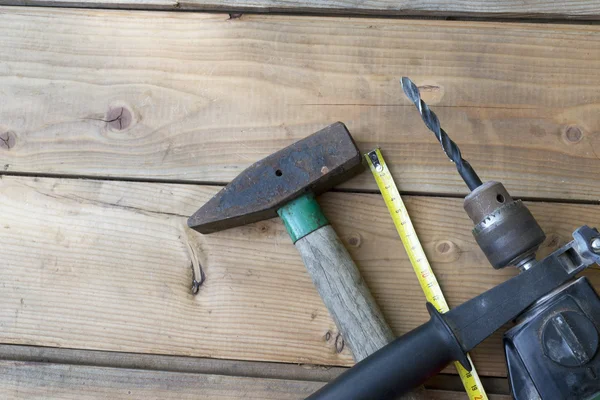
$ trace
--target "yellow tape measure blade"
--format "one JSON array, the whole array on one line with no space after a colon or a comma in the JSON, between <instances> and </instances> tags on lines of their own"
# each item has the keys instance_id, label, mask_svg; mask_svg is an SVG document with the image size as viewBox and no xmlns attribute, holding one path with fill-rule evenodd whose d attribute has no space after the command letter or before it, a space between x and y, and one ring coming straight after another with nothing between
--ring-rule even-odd
<instances>
[{"instance_id":1,"label":"yellow tape measure blade","mask_svg":"<svg viewBox=\"0 0 600 400\"><path fill-rule=\"evenodd\" d=\"M378 148L364 155L374 177L400 237L427 300L442 314L450 310L444 297L438 282L424 252L405 205L382 155ZM465 370L459 362L454 363L470 400L488 400L479 377L468 354L467 356L473 367L471 372Z\"/></svg>"}]
</instances>

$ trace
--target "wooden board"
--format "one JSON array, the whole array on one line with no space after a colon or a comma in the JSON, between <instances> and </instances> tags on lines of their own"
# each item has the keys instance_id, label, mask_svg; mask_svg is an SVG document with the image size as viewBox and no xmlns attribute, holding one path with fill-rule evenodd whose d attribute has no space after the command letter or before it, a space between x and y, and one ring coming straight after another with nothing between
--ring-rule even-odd
<instances>
[{"instance_id":1,"label":"wooden board","mask_svg":"<svg viewBox=\"0 0 600 400\"><path fill-rule=\"evenodd\" d=\"M7 399L79 399L83 400L94 399L212 399L283 399L303 399L323 385L319 382L265 379L198 374L99 367L77 366L57 364L29 363L6 361L0 361L0 397Z\"/></svg>"},{"instance_id":2,"label":"wooden board","mask_svg":"<svg viewBox=\"0 0 600 400\"><path fill-rule=\"evenodd\" d=\"M479 0L459 2L448 0L372 0L367 2L358 0L226 0L222 1L208 0L0 0L0 4L11 5L28 5L82 7L150 9L250 12L278 12L336 14L361 14L391 16L471 17L506 18L580 19L597 20L600 15L600 3L595 0L586 1L570 0L559 2L548 0L538 0L523 2L504 0L491 2Z\"/></svg>"},{"instance_id":3,"label":"wooden board","mask_svg":"<svg viewBox=\"0 0 600 400\"><path fill-rule=\"evenodd\" d=\"M347 367L322 366L302 364L277 363L182 356L116 352L106 351L73 349L7 344L0 344L0 360L80 365L117 368L156 370L178 372L250 377L257 378L327 382L334 379L347 370ZM447 374L443 373L431 378L425 383L428 389L455 391L463 391L462 383L456 374ZM508 380L504 377L481 377L484 386L488 393L503 394L509 394Z\"/></svg>"},{"instance_id":4,"label":"wooden board","mask_svg":"<svg viewBox=\"0 0 600 400\"><path fill-rule=\"evenodd\" d=\"M273 379L249 378L243 377L114 368L19 362L15 361L0 361L0 397L10 399L76 399L158 399L171 400L188 399L192 400L203 399L255 399L268 400L303 399L322 386L323 382ZM427 398L433 400L456 400L464 398L464 393L458 392L427 390ZM509 396L491 395L489 400L509 400Z\"/></svg>"},{"instance_id":5,"label":"wooden board","mask_svg":"<svg viewBox=\"0 0 600 400\"><path fill-rule=\"evenodd\" d=\"M52 174L225 183L253 162L337 120L345 121L363 151L381 145L403 192L464 194L467 189L412 105L404 98L398 80L403 75L411 76L422 88L424 98L438 114L442 124L483 178L503 181L514 196L598 201L600 190L594 171L600 169L600 26L390 20L386 19L301 17L248 15L233 20L226 14L178 13L0 7L0 51L4 58L0 68L0 169L7 173ZM371 176L364 174L344 186L351 189L375 189Z\"/></svg>"},{"instance_id":6,"label":"wooden board","mask_svg":"<svg viewBox=\"0 0 600 400\"><path fill-rule=\"evenodd\" d=\"M200 235L185 228L185 219L219 189L215 187L151 183L15 177L0 178L0 215L2 238L0 249L0 343L7 343L144 353L349 366L353 364L280 221L270 220L210 235ZM422 294L380 195L329 193L320 198L326 212L346 244L396 334L402 334L427 320ZM451 307L494 286L515 273L511 270L493 271L470 235L471 224L457 199L418 197L407 197L406 203ZM593 224L600 219L600 206L532 203L530 207L550 237L541 252L542 256L568 240L571 231L581 224ZM499 333L481 345L473 355L481 374L500 376L506 372ZM207 279L196 296L191 295L192 265L201 263ZM595 268L586 274L600 288L600 272Z\"/></svg>"}]
</instances>

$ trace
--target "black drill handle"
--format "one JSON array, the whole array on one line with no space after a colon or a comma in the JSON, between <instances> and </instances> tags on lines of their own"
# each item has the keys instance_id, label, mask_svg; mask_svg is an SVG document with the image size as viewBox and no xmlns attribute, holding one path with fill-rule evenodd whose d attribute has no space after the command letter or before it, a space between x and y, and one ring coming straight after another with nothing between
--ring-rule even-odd
<instances>
[{"instance_id":1,"label":"black drill handle","mask_svg":"<svg viewBox=\"0 0 600 400\"><path fill-rule=\"evenodd\" d=\"M453 333L443 318L432 305L428 303L427 307L431 317L429 321L395 340L371 355L307 398L307 400L379 400L394 399L420 385L432 376L438 373L452 361L459 360L467 370L471 368L466 356Z\"/></svg>"}]
</instances>

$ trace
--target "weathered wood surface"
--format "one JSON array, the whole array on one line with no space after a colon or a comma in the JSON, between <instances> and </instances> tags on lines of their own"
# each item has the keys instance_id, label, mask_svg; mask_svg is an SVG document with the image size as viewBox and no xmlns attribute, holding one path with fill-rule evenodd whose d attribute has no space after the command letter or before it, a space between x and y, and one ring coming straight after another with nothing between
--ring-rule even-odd
<instances>
[{"instance_id":1,"label":"weathered wood surface","mask_svg":"<svg viewBox=\"0 0 600 400\"><path fill-rule=\"evenodd\" d=\"M327 225L299 239L295 244L319 295L340 332L355 361L360 361L391 342L395 337L379 308L359 270L345 246L331 225Z\"/></svg>"},{"instance_id":2,"label":"weathered wood surface","mask_svg":"<svg viewBox=\"0 0 600 400\"><path fill-rule=\"evenodd\" d=\"M590 200L600 199L600 187L592 171L600 169L600 30L599 26L495 23L245 15L237 19L218 14L0 7L0 54L0 168L10 173L60 174L225 183L253 162L339 119L346 122L363 151L380 144L403 192L465 194L466 188L411 104L403 96L398 80L403 74L413 78L447 130L483 178L503 181L513 196ZM345 185L352 189L375 189L371 176L364 174Z\"/></svg>"},{"instance_id":3,"label":"weathered wood surface","mask_svg":"<svg viewBox=\"0 0 600 400\"><path fill-rule=\"evenodd\" d=\"M217 375L238 376L256 378L328 382L347 370L347 367L323 366L300 364L263 362L182 356L118 352L23 345L0 344L0 360L28 362L39 362L59 364L84 365L114 368L137 369ZM451 384L459 378L455 375L441 374L431 381L438 387L447 387ZM508 393L508 387L504 378L489 378L484 378L491 386L496 387L496 392L503 394Z\"/></svg>"},{"instance_id":4,"label":"weathered wood surface","mask_svg":"<svg viewBox=\"0 0 600 400\"><path fill-rule=\"evenodd\" d=\"M158 371L36 363L27 363L11 361L0 361L0 397L7 399L79 399L83 400L100 399L188 399L192 400L201 399L267 399L303 399L324 384L320 382L251 378Z\"/></svg>"},{"instance_id":5,"label":"weathered wood surface","mask_svg":"<svg viewBox=\"0 0 600 400\"><path fill-rule=\"evenodd\" d=\"M50 364L0 361L0 396L9 399L97 399L101 398L120 399L302 399L324 384L319 382L265 379L157 371Z\"/></svg>"},{"instance_id":6,"label":"weathered wood surface","mask_svg":"<svg viewBox=\"0 0 600 400\"><path fill-rule=\"evenodd\" d=\"M268 400L303 399L323 385L323 382L252 378L204 374L100 367L20 362L16 361L0 361L0 397L7 399L82 399L159 399L164 400L195 399L255 399ZM464 393L446 391L428 390L427 398L433 400L456 400L464 398ZM509 396L492 395L489 400L509 400Z\"/></svg>"},{"instance_id":7,"label":"weathered wood surface","mask_svg":"<svg viewBox=\"0 0 600 400\"><path fill-rule=\"evenodd\" d=\"M185 228L185 219L219 189L215 187L168 184L16 177L0 178L0 215L2 238L0 249L0 343L6 343L131 352L349 366L353 363L282 224L275 219L210 235L200 235ZM324 210L343 239L387 319L398 336L427 320L422 293L380 195L329 193L320 198ZM508 269L497 272L490 267L470 236L471 223L463 212L460 199L407 197L406 202L431 263L452 307L488 289L515 273ZM584 223L594 224L600 217L600 206L532 203L531 208L549 237L542 254L569 240L570 231ZM474 359L481 374L499 376L505 373L500 336L496 335L475 350ZM198 263L202 265L207 278L196 297L191 294L192 265ZM595 269L587 273L596 287L600 287L600 273Z\"/></svg>"},{"instance_id":8,"label":"weathered wood surface","mask_svg":"<svg viewBox=\"0 0 600 400\"><path fill-rule=\"evenodd\" d=\"M9 5L26 5L82 7L117 8L181 10L240 12L275 12L376 15L389 16L410 16L515 18L574 19L597 20L600 15L600 3L596 0L583 1L579 0L567 0L559 2L550 0L529 0L525 2L510 0L489 1L475 0L458 2L449 0L373 0L369 1L353 0L228 0L221 1L211 0L0 0L0 4Z\"/></svg>"},{"instance_id":9,"label":"weathered wood surface","mask_svg":"<svg viewBox=\"0 0 600 400\"><path fill-rule=\"evenodd\" d=\"M70 349L21 345L0 344L0 360L95 366L103 367L152 370L234 376L274 379L328 382L348 369L345 367L323 366L300 364L278 363L181 356L116 352L92 350ZM459 377L454 374L439 374L427 381L426 386L431 389L454 391L462 391L463 387ZM509 393L507 378L491 377L480 377L488 393L505 394Z\"/></svg>"}]
</instances>

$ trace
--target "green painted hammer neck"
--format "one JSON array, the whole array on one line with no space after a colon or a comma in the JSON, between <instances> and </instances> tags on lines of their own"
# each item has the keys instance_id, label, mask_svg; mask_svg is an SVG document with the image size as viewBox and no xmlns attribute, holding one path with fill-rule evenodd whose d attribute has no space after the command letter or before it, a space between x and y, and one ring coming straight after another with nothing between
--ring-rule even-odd
<instances>
[{"instance_id":1,"label":"green painted hammer neck","mask_svg":"<svg viewBox=\"0 0 600 400\"><path fill-rule=\"evenodd\" d=\"M329 224L314 196L312 193L307 193L288 203L277 211L278 214L283 221L286 228L293 242L293 243L322 227Z\"/></svg>"}]
</instances>

